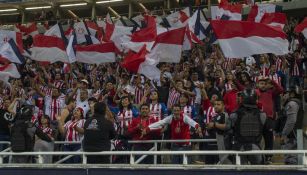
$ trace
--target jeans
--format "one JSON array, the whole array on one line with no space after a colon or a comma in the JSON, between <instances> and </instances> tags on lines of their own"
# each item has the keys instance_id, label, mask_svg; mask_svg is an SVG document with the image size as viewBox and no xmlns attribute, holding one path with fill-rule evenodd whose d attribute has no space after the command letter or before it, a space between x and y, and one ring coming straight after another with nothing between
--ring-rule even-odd
<instances>
[{"instance_id":1,"label":"jeans","mask_svg":"<svg viewBox=\"0 0 307 175\"><path fill-rule=\"evenodd\" d=\"M189 145L179 145L175 143L173 144L172 145L171 150L174 151L180 151L191 150L191 146ZM183 156L181 155L173 155L172 158L172 164L182 164L183 162ZM188 163L190 162L188 157Z\"/></svg>"},{"instance_id":2,"label":"jeans","mask_svg":"<svg viewBox=\"0 0 307 175\"><path fill-rule=\"evenodd\" d=\"M81 144L74 144L70 145L64 145L63 151L70 152L74 152L78 151L81 147ZM65 163L80 163L81 161L81 157L79 156L74 156L65 161Z\"/></svg>"}]
</instances>

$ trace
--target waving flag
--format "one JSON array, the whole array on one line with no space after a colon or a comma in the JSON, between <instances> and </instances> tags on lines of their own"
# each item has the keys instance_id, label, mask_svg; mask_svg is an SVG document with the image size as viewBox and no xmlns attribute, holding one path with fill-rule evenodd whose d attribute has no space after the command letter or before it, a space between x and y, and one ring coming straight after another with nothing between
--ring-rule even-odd
<instances>
[{"instance_id":1,"label":"waving flag","mask_svg":"<svg viewBox=\"0 0 307 175\"><path fill-rule=\"evenodd\" d=\"M140 15L138 15L130 19L131 21L132 22L137 26L141 28L143 27L142 22L143 20L144 22L144 17L141 13Z\"/></svg>"},{"instance_id":2,"label":"waving flag","mask_svg":"<svg viewBox=\"0 0 307 175\"><path fill-rule=\"evenodd\" d=\"M63 40L60 38L52 36L38 35L36 35L33 40L32 57L32 59L39 61L51 62L52 63L59 61L67 63L69 62L66 52L66 46Z\"/></svg>"},{"instance_id":3,"label":"waving flag","mask_svg":"<svg viewBox=\"0 0 307 175\"><path fill-rule=\"evenodd\" d=\"M189 20L188 24L189 26L189 30L192 31L199 40L201 40L205 39L209 32L208 28L210 24L206 19L204 15L201 11L201 9L198 9Z\"/></svg>"},{"instance_id":4,"label":"waving flag","mask_svg":"<svg viewBox=\"0 0 307 175\"><path fill-rule=\"evenodd\" d=\"M155 79L159 79L160 77L160 71L156 66L158 63L158 59L153 57L157 56L149 54L147 50L145 45L143 45L139 52L135 53L136 52L131 51L128 53L121 64L122 67L127 69L129 71L135 73L139 73L144 75L148 78L152 80Z\"/></svg>"},{"instance_id":5,"label":"waving flag","mask_svg":"<svg viewBox=\"0 0 307 175\"><path fill-rule=\"evenodd\" d=\"M5 59L9 60L9 61L14 63L23 64L25 61L16 44L14 40L12 39L9 40L9 41L2 45L1 44L0 51L0 56Z\"/></svg>"},{"instance_id":6,"label":"waving flag","mask_svg":"<svg viewBox=\"0 0 307 175\"><path fill-rule=\"evenodd\" d=\"M156 56L159 60L159 62L168 62L179 63L180 61L182 51L182 47L184 39L186 27L182 27L182 28L175 29L167 31L158 35L155 41L155 43L151 52L153 54L158 56Z\"/></svg>"},{"instance_id":7,"label":"waving flag","mask_svg":"<svg viewBox=\"0 0 307 175\"><path fill-rule=\"evenodd\" d=\"M166 17L166 20L169 26L172 27L183 27L187 25L189 17L192 15L190 15L191 13L191 9L188 7L184 9L171 14L170 15Z\"/></svg>"},{"instance_id":8,"label":"waving flag","mask_svg":"<svg viewBox=\"0 0 307 175\"><path fill-rule=\"evenodd\" d=\"M64 32L63 29L62 25L59 23L57 24L56 24L53 26L48 30L44 33L44 35L49 36L55 36L59 38L62 38L64 40L65 44L69 44L68 43L67 37L66 37Z\"/></svg>"},{"instance_id":9,"label":"waving flag","mask_svg":"<svg viewBox=\"0 0 307 175\"><path fill-rule=\"evenodd\" d=\"M115 46L119 49L118 50L122 51L124 50L123 43L128 42L130 41L130 37L127 37L131 35L131 31L133 30L133 27L119 26L117 26L113 24L106 23L106 26L104 40L106 42L114 42Z\"/></svg>"},{"instance_id":10,"label":"waving flag","mask_svg":"<svg viewBox=\"0 0 307 175\"><path fill-rule=\"evenodd\" d=\"M98 64L111 62L115 62L115 52L117 51L115 45L114 47L114 43L105 43L101 44L97 44L86 46L77 46L76 49L76 60L79 62L91 64Z\"/></svg>"},{"instance_id":11,"label":"waving flag","mask_svg":"<svg viewBox=\"0 0 307 175\"><path fill-rule=\"evenodd\" d=\"M8 84L9 77L10 78L19 78L21 77L15 64L11 63L12 64L3 65L5 66L0 66L0 80Z\"/></svg>"},{"instance_id":12,"label":"waving flag","mask_svg":"<svg viewBox=\"0 0 307 175\"><path fill-rule=\"evenodd\" d=\"M305 17L304 21L295 27L294 31L298 33L302 33L306 39L307 37L307 17Z\"/></svg>"},{"instance_id":13,"label":"waving flag","mask_svg":"<svg viewBox=\"0 0 307 175\"><path fill-rule=\"evenodd\" d=\"M24 34L24 36L31 35L33 37L38 34L39 34L37 27L37 24L34 22L29 25L27 26L20 25L16 25L17 29L19 29L20 32Z\"/></svg>"},{"instance_id":14,"label":"waving flag","mask_svg":"<svg viewBox=\"0 0 307 175\"><path fill-rule=\"evenodd\" d=\"M69 63L73 63L76 62L76 51L75 46L77 45L77 41L75 33L73 33L70 37L68 44L66 48L66 52L68 57Z\"/></svg>"},{"instance_id":15,"label":"waving flag","mask_svg":"<svg viewBox=\"0 0 307 175\"><path fill-rule=\"evenodd\" d=\"M150 51L154 43L157 36L157 29L156 25L155 18L151 16L145 16L145 20L147 23L145 28L140 29L140 30L135 32L131 35L131 39L129 42L123 43L123 45L126 49L130 49L138 53L143 46L144 45L146 45L147 50Z\"/></svg>"},{"instance_id":16,"label":"waving flag","mask_svg":"<svg viewBox=\"0 0 307 175\"><path fill-rule=\"evenodd\" d=\"M92 28L89 28L86 23L82 21L82 22L75 23L74 25L74 29L76 34L77 42L79 44L83 43L92 44L94 43L92 39L93 38L95 38L96 30Z\"/></svg>"},{"instance_id":17,"label":"waving flag","mask_svg":"<svg viewBox=\"0 0 307 175\"><path fill-rule=\"evenodd\" d=\"M262 18L260 22L260 23L267 24L273 26L277 26L282 28L280 29L283 29L286 23L287 19L286 14L282 13L265 13Z\"/></svg>"},{"instance_id":18,"label":"waving flag","mask_svg":"<svg viewBox=\"0 0 307 175\"><path fill-rule=\"evenodd\" d=\"M241 5L243 4L231 4L226 1L222 3L221 2L219 6L212 6L211 9L211 15L213 20L217 20L221 19L223 15L228 16L229 18L229 20L237 20L241 21L242 19L242 14L241 14L243 6Z\"/></svg>"},{"instance_id":19,"label":"waving flag","mask_svg":"<svg viewBox=\"0 0 307 175\"><path fill-rule=\"evenodd\" d=\"M253 6L252 6L251 10L248 16L247 21L251 21L260 22L262 18L265 13L270 13L281 12L282 10L282 6L280 6L273 4L258 4Z\"/></svg>"},{"instance_id":20,"label":"waving flag","mask_svg":"<svg viewBox=\"0 0 307 175\"><path fill-rule=\"evenodd\" d=\"M241 58L250 56L255 54L272 53L278 55L283 55L288 53L288 47L289 45L286 34L280 30L276 29L264 24L245 21L226 21L216 20L211 22L211 24L225 57L234 58Z\"/></svg>"},{"instance_id":21,"label":"waving flag","mask_svg":"<svg viewBox=\"0 0 307 175\"><path fill-rule=\"evenodd\" d=\"M11 39L13 39L17 46L20 52L22 53L24 52L23 47L22 34L19 32L4 30L0 30L0 47L4 44L8 42Z\"/></svg>"}]
</instances>

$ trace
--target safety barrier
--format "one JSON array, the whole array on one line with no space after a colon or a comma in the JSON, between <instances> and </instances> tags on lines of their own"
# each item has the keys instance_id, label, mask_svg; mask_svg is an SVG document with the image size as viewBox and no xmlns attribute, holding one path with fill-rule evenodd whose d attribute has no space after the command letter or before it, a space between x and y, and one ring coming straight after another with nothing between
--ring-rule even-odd
<instances>
[{"instance_id":1,"label":"safety barrier","mask_svg":"<svg viewBox=\"0 0 307 175\"><path fill-rule=\"evenodd\" d=\"M61 156L65 155L82 156L82 163L80 164L87 165L87 156L91 155L102 156L121 155L130 156L130 160L129 165L135 165L135 156L140 155L151 155L155 156L162 155L180 155L183 157L183 161L182 165L188 165L188 156L201 155L235 155L235 165L238 166L242 165L240 156L251 155L258 155L269 154L273 155L278 154L290 154L301 155L303 158L302 165L307 168L307 157L306 159L307 150L259 150L255 151L114 151L92 152L36 152L23 152L19 153L9 152L0 152L0 166L3 162L3 156L38 156L38 164L43 164L42 155L46 155Z\"/></svg>"}]
</instances>

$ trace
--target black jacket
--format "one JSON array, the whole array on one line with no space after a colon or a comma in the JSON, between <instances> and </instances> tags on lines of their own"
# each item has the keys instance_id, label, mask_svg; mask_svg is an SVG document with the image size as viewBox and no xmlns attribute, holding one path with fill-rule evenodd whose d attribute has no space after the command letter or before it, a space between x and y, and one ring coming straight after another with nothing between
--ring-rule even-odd
<instances>
[{"instance_id":1,"label":"black jacket","mask_svg":"<svg viewBox=\"0 0 307 175\"><path fill-rule=\"evenodd\" d=\"M99 116L95 115L91 118L87 119L84 125L84 134L83 147L84 151L94 152L99 151L110 151L111 144L110 139L111 141L115 137L116 133L113 125L111 121L106 120L104 116Z\"/></svg>"}]
</instances>

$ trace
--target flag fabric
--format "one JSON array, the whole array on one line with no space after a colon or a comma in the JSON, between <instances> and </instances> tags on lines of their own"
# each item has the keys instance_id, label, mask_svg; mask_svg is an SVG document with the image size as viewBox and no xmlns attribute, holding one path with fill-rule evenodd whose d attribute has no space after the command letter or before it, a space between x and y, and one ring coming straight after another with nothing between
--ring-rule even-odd
<instances>
[{"instance_id":1,"label":"flag fabric","mask_svg":"<svg viewBox=\"0 0 307 175\"><path fill-rule=\"evenodd\" d=\"M225 57L234 58L241 58L250 56L256 54L272 53L278 55L283 55L288 53L288 47L289 45L286 34L282 31L264 24L246 21L232 21L212 20L211 23L214 32L218 40L220 46L223 52Z\"/></svg>"},{"instance_id":2,"label":"flag fabric","mask_svg":"<svg viewBox=\"0 0 307 175\"><path fill-rule=\"evenodd\" d=\"M6 65L0 66L0 80L8 84L9 84L8 80L10 79L8 78L19 78L21 77L19 72L15 64L11 63L12 64L8 64Z\"/></svg>"},{"instance_id":3,"label":"flag fabric","mask_svg":"<svg viewBox=\"0 0 307 175\"><path fill-rule=\"evenodd\" d=\"M79 62L91 64L98 64L111 62L115 62L116 54L115 55L116 49L114 43L109 42L111 43L96 44L85 46L76 46L76 60Z\"/></svg>"},{"instance_id":4,"label":"flag fabric","mask_svg":"<svg viewBox=\"0 0 307 175\"><path fill-rule=\"evenodd\" d=\"M64 32L62 25L59 23L57 24L56 24L53 26L48 30L44 33L44 35L49 36L55 36L59 38L62 38L67 46L68 42L68 40Z\"/></svg>"},{"instance_id":5,"label":"flag fabric","mask_svg":"<svg viewBox=\"0 0 307 175\"><path fill-rule=\"evenodd\" d=\"M113 21L109 13L108 12L105 19L106 23L113 24Z\"/></svg>"},{"instance_id":6,"label":"flag fabric","mask_svg":"<svg viewBox=\"0 0 307 175\"><path fill-rule=\"evenodd\" d=\"M66 51L66 46L63 40L60 38L52 36L38 35L36 35L33 39L33 47L31 51L32 51L32 59L36 60L37 61L44 61L48 62L53 63L58 61L67 63L68 62L69 62Z\"/></svg>"},{"instance_id":7,"label":"flag fabric","mask_svg":"<svg viewBox=\"0 0 307 175\"><path fill-rule=\"evenodd\" d=\"M173 13L169 15L165 18L169 27L183 27L187 25L189 17L190 17L191 11L190 13L190 8L188 7L184 9Z\"/></svg>"},{"instance_id":8,"label":"flag fabric","mask_svg":"<svg viewBox=\"0 0 307 175\"><path fill-rule=\"evenodd\" d=\"M282 6L280 6L273 4L259 4L252 6L252 7L249 14L248 15L247 21L251 21L260 22L262 18L265 13L270 13L281 12L282 10Z\"/></svg>"},{"instance_id":9,"label":"flag fabric","mask_svg":"<svg viewBox=\"0 0 307 175\"><path fill-rule=\"evenodd\" d=\"M91 35L95 36L96 30L89 28L88 27L85 22L82 21L82 22L75 23L74 26L74 30L76 34L77 42L79 44L85 43L90 44L94 43L93 42L91 37L90 37Z\"/></svg>"},{"instance_id":10,"label":"flag fabric","mask_svg":"<svg viewBox=\"0 0 307 175\"><path fill-rule=\"evenodd\" d=\"M299 24L295 27L294 31L298 33L302 33L306 39L307 37L307 17L305 17L305 19Z\"/></svg>"},{"instance_id":11,"label":"flag fabric","mask_svg":"<svg viewBox=\"0 0 307 175\"><path fill-rule=\"evenodd\" d=\"M158 62L157 58L153 58L157 55L152 55L147 51L146 46L147 45L143 45L139 52L129 51L129 52L125 57L122 63L121 62L121 66L131 72L136 73L142 74L144 75L151 80L160 78L160 70L155 66L159 63Z\"/></svg>"},{"instance_id":12,"label":"flag fabric","mask_svg":"<svg viewBox=\"0 0 307 175\"><path fill-rule=\"evenodd\" d=\"M105 31L104 40L106 42L114 42L114 43L118 50L122 51L124 50L123 43L128 42L130 41L130 37L129 37L131 34L132 29L133 31L133 27L119 26L113 24L107 23L106 22L106 27Z\"/></svg>"},{"instance_id":13,"label":"flag fabric","mask_svg":"<svg viewBox=\"0 0 307 175\"><path fill-rule=\"evenodd\" d=\"M147 51L149 51L151 50L157 36L157 28L155 20L155 18L147 15L146 17L145 15L146 27L139 30L135 32L131 35L131 39L129 42L123 43L123 45L126 49L130 49L138 53L143 46L144 44L146 47Z\"/></svg>"},{"instance_id":14,"label":"flag fabric","mask_svg":"<svg viewBox=\"0 0 307 175\"><path fill-rule=\"evenodd\" d=\"M68 57L69 63L73 63L76 62L76 51L75 47L77 44L76 36L74 32L70 37L69 40L68 44L66 48L66 52Z\"/></svg>"},{"instance_id":15,"label":"flag fabric","mask_svg":"<svg viewBox=\"0 0 307 175\"><path fill-rule=\"evenodd\" d=\"M23 33L24 36L31 35L33 37L38 34L39 34L38 30L37 25L34 21L33 23L28 24L28 26L20 25L16 25L17 29L19 29L20 32Z\"/></svg>"},{"instance_id":16,"label":"flag fabric","mask_svg":"<svg viewBox=\"0 0 307 175\"><path fill-rule=\"evenodd\" d=\"M241 5L243 4L231 4L226 1L227 2L220 3L219 6L212 6L211 9L211 17L213 20L217 20L221 19L223 15L225 15L229 17L229 20L237 20L241 21L242 19L242 14L241 14L243 6Z\"/></svg>"},{"instance_id":17,"label":"flag fabric","mask_svg":"<svg viewBox=\"0 0 307 175\"><path fill-rule=\"evenodd\" d=\"M265 13L262 18L260 22L260 23L267 24L273 26L281 27L281 29L283 29L287 21L287 19L286 14L282 13Z\"/></svg>"},{"instance_id":18,"label":"flag fabric","mask_svg":"<svg viewBox=\"0 0 307 175\"><path fill-rule=\"evenodd\" d=\"M19 32L4 30L0 30L0 48L3 44L7 43L10 39L13 39L17 46L20 52L22 53L24 52L23 47L23 45L22 34Z\"/></svg>"},{"instance_id":19,"label":"flag fabric","mask_svg":"<svg viewBox=\"0 0 307 175\"><path fill-rule=\"evenodd\" d=\"M142 26L142 21L144 21L144 17L141 13L140 15L138 15L130 19L131 21L132 22L137 26L141 28Z\"/></svg>"},{"instance_id":20,"label":"flag fabric","mask_svg":"<svg viewBox=\"0 0 307 175\"><path fill-rule=\"evenodd\" d=\"M17 46L14 40L12 39L10 39L10 40L2 45L1 44L0 51L0 56L5 59L10 60L8 61L15 63L22 64L26 61L25 60Z\"/></svg>"},{"instance_id":21,"label":"flag fabric","mask_svg":"<svg viewBox=\"0 0 307 175\"><path fill-rule=\"evenodd\" d=\"M210 24L206 19L204 15L201 11L201 9L198 9L192 16L189 20L188 24L189 28L190 31L200 40L201 40L205 39L209 32L208 29L210 28L208 28Z\"/></svg>"},{"instance_id":22,"label":"flag fabric","mask_svg":"<svg viewBox=\"0 0 307 175\"><path fill-rule=\"evenodd\" d=\"M162 62L166 62L179 63L180 61L182 50L186 27L182 27L182 28L175 29L164 32L160 34L156 37L155 43L151 52L154 55L160 60L157 61Z\"/></svg>"},{"instance_id":23,"label":"flag fabric","mask_svg":"<svg viewBox=\"0 0 307 175\"><path fill-rule=\"evenodd\" d=\"M98 38L99 40L103 37L102 28L103 27L99 27L98 24L92 21L86 21L86 24L90 31L91 35L92 36Z\"/></svg>"}]
</instances>

